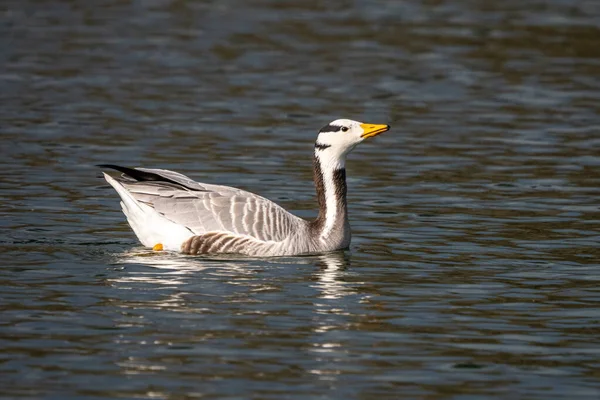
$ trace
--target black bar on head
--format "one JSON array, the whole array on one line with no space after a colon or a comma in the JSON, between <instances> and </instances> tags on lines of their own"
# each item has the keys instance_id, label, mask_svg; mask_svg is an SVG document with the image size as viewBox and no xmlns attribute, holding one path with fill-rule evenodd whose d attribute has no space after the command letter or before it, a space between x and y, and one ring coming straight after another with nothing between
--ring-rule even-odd
<instances>
[{"instance_id":1,"label":"black bar on head","mask_svg":"<svg viewBox=\"0 0 600 400\"><path fill-rule=\"evenodd\" d=\"M333 125L329 124L320 129L319 133L328 132L337 132L341 130L342 128L342 126L337 125Z\"/></svg>"}]
</instances>

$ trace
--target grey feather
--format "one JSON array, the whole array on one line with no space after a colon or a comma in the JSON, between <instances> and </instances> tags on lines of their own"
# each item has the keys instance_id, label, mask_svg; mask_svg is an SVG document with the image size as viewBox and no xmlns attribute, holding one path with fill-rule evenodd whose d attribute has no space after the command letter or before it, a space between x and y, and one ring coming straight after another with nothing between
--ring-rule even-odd
<instances>
[{"instance_id":1,"label":"grey feather","mask_svg":"<svg viewBox=\"0 0 600 400\"><path fill-rule=\"evenodd\" d=\"M209 232L229 232L240 235L246 235L261 241L281 241L290 235L292 227L307 224L305 221L289 213L275 203L255 194L239 189L223 186L198 183L183 175L172 171L140 168L140 170L157 174L194 189L190 190L167 183L157 182L141 182L121 181L122 185L139 201L146 203L168 219L187 228L195 234L200 235Z\"/></svg>"}]
</instances>

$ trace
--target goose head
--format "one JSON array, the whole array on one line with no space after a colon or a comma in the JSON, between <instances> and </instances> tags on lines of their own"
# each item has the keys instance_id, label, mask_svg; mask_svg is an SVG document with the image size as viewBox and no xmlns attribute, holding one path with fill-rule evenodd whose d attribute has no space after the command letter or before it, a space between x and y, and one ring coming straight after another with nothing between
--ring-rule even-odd
<instances>
[{"instance_id":1,"label":"goose head","mask_svg":"<svg viewBox=\"0 0 600 400\"><path fill-rule=\"evenodd\" d=\"M390 129L390 126L385 124L369 124L347 119L337 119L320 129L315 144L315 154L323 161L330 163L338 164L337 167L343 167L346 156L350 152L360 143L366 139L376 136Z\"/></svg>"}]
</instances>

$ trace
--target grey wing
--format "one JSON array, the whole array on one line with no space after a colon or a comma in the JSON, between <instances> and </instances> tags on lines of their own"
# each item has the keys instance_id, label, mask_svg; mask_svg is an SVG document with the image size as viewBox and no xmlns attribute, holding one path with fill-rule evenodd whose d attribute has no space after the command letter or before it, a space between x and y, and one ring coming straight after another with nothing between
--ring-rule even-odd
<instances>
[{"instance_id":1,"label":"grey wing","mask_svg":"<svg viewBox=\"0 0 600 400\"><path fill-rule=\"evenodd\" d=\"M196 182L180 174L171 171L139 168L140 170L156 173L188 187L192 190L160 182L128 182L122 183L136 199L149 205L170 220L186 227L195 234L218 231L247 235L263 241L281 241L292 234L305 221L291 214L278 205L260 196L235 188L217 185L210 185Z\"/></svg>"}]
</instances>

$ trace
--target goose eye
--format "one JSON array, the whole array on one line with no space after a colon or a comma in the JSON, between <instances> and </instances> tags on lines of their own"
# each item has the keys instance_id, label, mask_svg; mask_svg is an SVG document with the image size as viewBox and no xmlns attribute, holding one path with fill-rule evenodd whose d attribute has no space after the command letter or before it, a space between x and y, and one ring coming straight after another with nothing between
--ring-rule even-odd
<instances>
[{"instance_id":1,"label":"goose eye","mask_svg":"<svg viewBox=\"0 0 600 400\"><path fill-rule=\"evenodd\" d=\"M343 127L340 129L344 132L346 132L350 129L347 127Z\"/></svg>"}]
</instances>

